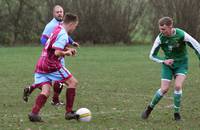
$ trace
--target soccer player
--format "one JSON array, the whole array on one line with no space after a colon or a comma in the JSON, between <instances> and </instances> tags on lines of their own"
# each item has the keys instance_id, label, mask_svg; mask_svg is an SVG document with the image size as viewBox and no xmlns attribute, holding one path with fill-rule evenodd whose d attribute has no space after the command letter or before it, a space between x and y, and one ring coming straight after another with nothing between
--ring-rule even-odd
<instances>
[{"instance_id":1,"label":"soccer player","mask_svg":"<svg viewBox=\"0 0 200 130\"><path fill-rule=\"evenodd\" d=\"M46 25L44 30L41 36L40 41L43 46L44 46L46 42L50 36L50 35L53 31L56 26L60 24L62 24L64 12L63 8L59 5L55 5L57 6L54 6L53 11L53 16L54 18ZM79 46L79 44L78 43L73 41L73 40L69 35L69 43L75 46Z\"/></svg>"},{"instance_id":2,"label":"soccer player","mask_svg":"<svg viewBox=\"0 0 200 130\"><path fill-rule=\"evenodd\" d=\"M62 65L60 60L65 56L72 56L76 54L76 49L72 48L68 48L67 46L69 42L68 39L68 33L69 33L73 32L76 28L78 24L78 16L77 16L73 14L67 13L64 18L63 24L56 27L46 43L44 49L43 47L42 53L37 63L35 71L35 77L34 75L35 80L34 84L38 87L41 87L42 90L35 100L35 104L33 105L31 113L28 114L29 120L33 122L41 122L42 120L39 114L40 111L46 102L48 97L50 94L50 89L52 81L61 81L67 85L68 86L66 92L66 108L65 119L68 120L74 119L78 119L78 115L73 112L75 111L72 110L75 97L76 87L78 82L76 78Z\"/></svg>"},{"instance_id":3,"label":"soccer player","mask_svg":"<svg viewBox=\"0 0 200 130\"><path fill-rule=\"evenodd\" d=\"M161 99L164 95L169 90L170 84L173 78L174 78L175 82L174 91L174 119L177 121L181 120L180 109L180 105L181 101L182 93L183 82L185 81L188 69L188 57L186 47L186 45L188 45L193 49L194 49L200 61L200 44L192 37L189 34L182 30L178 28L174 28L173 26L173 22L172 18L168 17L163 17L158 21L160 33L155 40L149 56L151 60L162 64L161 84L160 89L157 90L155 94L150 103L145 110L141 115L142 119L147 119L155 106ZM163 58L158 56L158 54L160 47L163 51L165 56Z\"/></svg>"},{"instance_id":4,"label":"soccer player","mask_svg":"<svg viewBox=\"0 0 200 130\"><path fill-rule=\"evenodd\" d=\"M44 30L41 36L40 40L42 45L45 46L46 41L47 41L50 36L50 35L53 31L55 27L61 24L63 24L62 23L64 12L63 8L59 5L55 5L53 9L53 16L54 18L46 25ZM65 104L59 100L59 96L62 90L63 86L63 84L57 81L56 80L53 84L53 88L54 92L52 99L51 104L56 106L63 105ZM31 85L33 86L29 86L25 88L24 89L23 99L26 103L28 101L28 97L36 87L37 86ZM69 43L74 46L78 47L79 45L78 43L73 41L73 40L69 35ZM61 61L62 65L65 66L64 58L62 58Z\"/></svg>"}]
</instances>

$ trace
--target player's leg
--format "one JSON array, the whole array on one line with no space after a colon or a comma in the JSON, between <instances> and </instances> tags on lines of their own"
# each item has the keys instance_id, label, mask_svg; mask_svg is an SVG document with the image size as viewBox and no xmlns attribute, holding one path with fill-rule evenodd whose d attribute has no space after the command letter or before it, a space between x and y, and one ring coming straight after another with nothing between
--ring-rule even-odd
<instances>
[{"instance_id":1,"label":"player's leg","mask_svg":"<svg viewBox=\"0 0 200 130\"><path fill-rule=\"evenodd\" d=\"M42 121L40 115L39 117L39 113L42 107L43 107L47 100L50 94L50 90L51 84L49 83L47 83L42 86L42 90L38 96L37 96L35 100L35 104L33 105L31 113L28 114L29 120L33 122L40 122Z\"/></svg>"},{"instance_id":2,"label":"player's leg","mask_svg":"<svg viewBox=\"0 0 200 130\"><path fill-rule=\"evenodd\" d=\"M173 70L169 67L165 65L163 65L162 68L162 74L161 85L160 89L157 90L152 99L150 103L144 111L141 116L143 120L144 119L147 119L149 116L151 112L158 103L162 98L163 96L168 90L170 86L171 80L172 80Z\"/></svg>"},{"instance_id":3,"label":"player's leg","mask_svg":"<svg viewBox=\"0 0 200 130\"><path fill-rule=\"evenodd\" d=\"M63 83L59 82L60 81L55 81L53 84L53 94L51 104L55 106L60 106L65 104L61 101L60 102L59 96L63 88Z\"/></svg>"},{"instance_id":4,"label":"player's leg","mask_svg":"<svg viewBox=\"0 0 200 130\"><path fill-rule=\"evenodd\" d=\"M60 101L59 96L63 88L63 83L58 81L55 81L53 85L53 95L52 99L51 104L57 106L64 105L64 103ZM62 67L63 66L64 67L65 66L65 62L63 57L61 60Z\"/></svg>"},{"instance_id":5,"label":"player's leg","mask_svg":"<svg viewBox=\"0 0 200 130\"><path fill-rule=\"evenodd\" d=\"M73 119L77 119L79 118L77 114L75 114L75 112L73 110L73 106L75 98L76 92L76 90L78 82L76 78L72 76L72 77L65 81L66 85L67 85L66 96L66 108L65 119L68 120Z\"/></svg>"},{"instance_id":6,"label":"player's leg","mask_svg":"<svg viewBox=\"0 0 200 130\"><path fill-rule=\"evenodd\" d=\"M185 60L178 62L175 63L176 68L175 71L175 75L176 75L175 79L174 94L174 119L177 121L181 120L180 112L180 108L182 93L182 89L184 81L185 81L188 69L188 61L186 58Z\"/></svg>"},{"instance_id":7,"label":"player's leg","mask_svg":"<svg viewBox=\"0 0 200 130\"><path fill-rule=\"evenodd\" d=\"M24 88L23 93L23 100L26 102L28 102L28 98L35 89L37 88L42 89L39 87L37 86L39 85L33 84L30 86L28 86Z\"/></svg>"},{"instance_id":8,"label":"player's leg","mask_svg":"<svg viewBox=\"0 0 200 130\"><path fill-rule=\"evenodd\" d=\"M72 109L73 108L74 98L75 100L76 89L78 82L72 75L65 67L62 67L60 70L49 74L48 78L54 81L57 81L65 83L67 85L66 96L66 111L65 118L68 120L73 119L77 119L77 116Z\"/></svg>"},{"instance_id":9,"label":"player's leg","mask_svg":"<svg viewBox=\"0 0 200 130\"><path fill-rule=\"evenodd\" d=\"M168 90L170 86L171 81L169 80L161 80L161 88L157 90L152 99L150 103L142 114L142 119L147 119L149 116L151 112L158 103L162 98L163 96Z\"/></svg>"},{"instance_id":10,"label":"player's leg","mask_svg":"<svg viewBox=\"0 0 200 130\"><path fill-rule=\"evenodd\" d=\"M53 83L53 89L54 91L52 99L51 104L57 106L64 105L64 104L63 102L59 100L59 96L61 92L63 87L63 83L56 81ZM26 102L28 102L28 98L33 91L37 88L38 88L38 85L34 84L30 85L32 86L28 86L24 88L23 93L23 100ZM39 89L41 89L40 87Z\"/></svg>"},{"instance_id":11,"label":"player's leg","mask_svg":"<svg viewBox=\"0 0 200 130\"><path fill-rule=\"evenodd\" d=\"M174 117L176 121L177 119L177 121L181 119L180 112L180 107L182 94L182 90L183 84L186 78L186 76L184 75L177 75L175 80L175 84L174 97Z\"/></svg>"},{"instance_id":12,"label":"player's leg","mask_svg":"<svg viewBox=\"0 0 200 130\"><path fill-rule=\"evenodd\" d=\"M161 80L161 88L156 91L156 93L155 93L153 98L150 104L150 107L153 108L156 106L156 105L161 99L166 92L167 94L167 90L168 91L170 86L171 80L163 80L165 79Z\"/></svg>"},{"instance_id":13,"label":"player's leg","mask_svg":"<svg viewBox=\"0 0 200 130\"><path fill-rule=\"evenodd\" d=\"M23 100L26 102L28 102L28 98L33 91L37 88L41 89L42 84L41 86L41 84L44 82L48 81L49 80L44 77L43 76L43 75L36 73L35 74L35 78L34 76L35 80L35 83L30 86L25 87L23 91Z\"/></svg>"},{"instance_id":14,"label":"player's leg","mask_svg":"<svg viewBox=\"0 0 200 130\"><path fill-rule=\"evenodd\" d=\"M35 73L35 83L37 87L41 87L42 90L38 96L36 97L35 102L32 108L32 110L30 114L28 114L29 120L33 122L40 122L42 121L40 116L39 115L40 110L44 105L46 103L48 96L49 98L50 92L51 81L47 76L48 74Z\"/></svg>"}]
</instances>

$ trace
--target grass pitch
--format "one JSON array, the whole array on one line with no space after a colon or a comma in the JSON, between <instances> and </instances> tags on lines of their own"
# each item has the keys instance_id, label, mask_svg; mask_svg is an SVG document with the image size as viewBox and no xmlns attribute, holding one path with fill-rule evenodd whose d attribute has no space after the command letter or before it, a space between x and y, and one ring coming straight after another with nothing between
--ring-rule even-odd
<instances>
[{"instance_id":1,"label":"grass pitch","mask_svg":"<svg viewBox=\"0 0 200 130\"><path fill-rule=\"evenodd\" d=\"M57 108L50 105L50 97L42 111L41 115L45 123L33 123L28 120L27 115L30 112L36 96L40 91L38 90L34 91L30 97L28 103L24 103L22 100L22 96L23 88L33 82L33 71L37 60L41 52L41 47L27 47L5 48L0 48L0 129L3 130L185 130L200 129L200 105L199 101L200 97L199 90L200 92L200 70L198 67L198 58L190 51L189 70L188 78L185 83L183 93L181 114L183 119L180 123L173 120L173 110L171 106L173 102L173 85L167 94L156 107L149 119L145 121L140 118L141 113L151 99L153 95L160 85L160 65L149 60L148 56L150 51L151 46L131 46L127 47L121 46L115 47L105 46L97 47L81 47L78 51L78 55L75 57L66 57L66 66L70 71L79 81L79 85L75 102L74 109L85 107L90 109L93 117L92 121L88 123L73 121L68 121L64 119L64 107L59 107ZM61 96L61 100L65 100L65 89L63 89Z\"/></svg>"}]
</instances>

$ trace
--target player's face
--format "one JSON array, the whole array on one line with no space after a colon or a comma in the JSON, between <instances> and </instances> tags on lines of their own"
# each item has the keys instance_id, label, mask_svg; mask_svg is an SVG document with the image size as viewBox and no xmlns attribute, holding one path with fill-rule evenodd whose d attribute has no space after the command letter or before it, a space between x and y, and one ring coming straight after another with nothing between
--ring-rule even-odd
<instances>
[{"instance_id":1,"label":"player's face","mask_svg":"<svg viewBox=\"0 0 200 130\"><path fill-rule=\"evenodd\" d=\"M163 26L159 25L159 29L162 34L166 36L171 36L172 32L172 26L162 25Z\"/></svg>"},{"instance_id":2,"label":"player's face","mask_svg":"<svg viewBox=\"0 0 200 130\"><path fill-rule=\"evenodd\" d=\"M55 8L53 12L53 15L56 20L61 21L62 21L64 14L64 12L62 8L60 7L56 8Z\"/></svg>"},{"instance_id":3,"label":"player's face","mask_svg":"<svg viewBox=\"0 0 200 130\"><path fill-rule=\"evenodd\" d=\"M77 28L78 24L78 20L77 22L72 22L68 24L70 24L68 28L68 33L71 33Z\"/></svg>"}]
</instances>

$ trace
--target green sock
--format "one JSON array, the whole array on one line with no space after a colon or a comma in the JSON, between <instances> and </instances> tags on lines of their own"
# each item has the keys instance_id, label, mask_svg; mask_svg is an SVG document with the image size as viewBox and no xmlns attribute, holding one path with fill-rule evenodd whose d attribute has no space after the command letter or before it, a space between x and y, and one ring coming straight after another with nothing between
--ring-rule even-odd
<instances>
[{"instance_id":1,"label":"green sock","mask_svg":"<svg viewBox=\"0 0 200 130\"><path fill-rule=\"evenodd\" d=\"M180 107L182 92L182 90L176 91L175 89L174 94L174 111L175 113L179 113L180 111Z\"/></svg>"},{"instance_id":2,"label":"green sock","mask_svg":"<svg viewBox=\"0 0 200 130\"><path fill-rule=\"evenodd\" d=\"M163 95L160 89L158 90L157 91L154 96L150 104L150 107L153 108L154 108L156 104L160 101L163 96Z\"/></svg>"}]
</instances>

